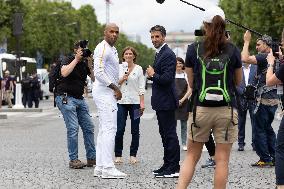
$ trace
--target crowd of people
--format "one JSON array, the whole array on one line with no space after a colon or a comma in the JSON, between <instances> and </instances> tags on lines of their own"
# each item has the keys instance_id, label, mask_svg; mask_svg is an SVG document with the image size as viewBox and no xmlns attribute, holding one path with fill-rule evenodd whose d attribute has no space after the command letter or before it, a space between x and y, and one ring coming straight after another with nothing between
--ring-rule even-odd
<instances>
[{"instance_id":1,"label":"crowd of people","mask_svg":"<svg viewBox=\"0 0 284 189\"><path fill-rule=\"evenodd\" d=\"M36 72L34 74L28 75L21 80L21 85L22 103L25 109L28 105L28 108L32 108L34 103L34 107L37 108L39 107L39 103L41 92L41 88L39 79ZM16 80L14 76L10 75L10 71L6 70L4 73L4 77L2 79L0 76L0 107L1 109L2 105L8 105L8 108L12 108L15 104L16 90Z\"/></svg>"},{"instance_id":2,"label":"crowd of people","mask_svg":"<svg viewBox=\"0 0 284 189\"><path fill-rule=\"evenodd\" d=\"M250 115L252 130L252 139L251 144L253 149L260 158L250 166L259 167L275 167L277 187L281 189L284 185L284 138L283 134L284 122L282 118L277 137L271 125L279 102L279 95L277 88L282 87L284 64L275 70L274 62L283 62L283 56L280 48L276 55L271 52L272 38L265 35L257 39L256 48L258 54L252 55L249 51L249 45L251 41L251 34L247 30L244 35L244 43L242 51L237 48L226 34L225 14L218 6L206 10L203 25L205 36L200 40L188 46L185 61L175 55L165 42L166 36L166 29L159 25L153 26L150 30L151 39L156 51L154 62L146 70L148 79L153 81L152 87L151 106L156 113L164 154L162 166L152 172L155 178L178 178L177 189L185 189L190 184L202 152L203 144L207 147L210 156L209 161L201 167L215 167L214 176L214 188L218 189L225 188L228 181L230 155L233 143L238 141L238 151L245 151L245 130L247 109ZM115 23L105 25L104 40L99 43L91 56L85 57L79 42L74 43L74 52L60 63L60 72L61 76L56 91L56 103L63 116L67 131L67 143L70 162L68 167L78 169L88 166L94 166L94 176L106 179L113 178L124 178L128 175L117 169L115 165L125 163L122 156L123 146L123 139L128 115L130 115L132 140L130 146L129 163L134 164L139 162L137 155L140 137L140 119L145 109L144 97L145 89L145 79L142 68L137 61L138 53L133 47L125 47L121 55L121 65L115 45L119 35L119 28ZM91 121L88 106L83 96L85 83L88 74L93 82L92 96L98 111L99 124L96 146L94 140L94 125ZM87 164L78 159L78 136L79 126L82 130L86 152ZM186 151L185 159L180 166L180 149ZM178 119L181 127L181 145L178 139L177 131ZM281 40L284 47L284 29Z\"/></svg>"}]
</instances>

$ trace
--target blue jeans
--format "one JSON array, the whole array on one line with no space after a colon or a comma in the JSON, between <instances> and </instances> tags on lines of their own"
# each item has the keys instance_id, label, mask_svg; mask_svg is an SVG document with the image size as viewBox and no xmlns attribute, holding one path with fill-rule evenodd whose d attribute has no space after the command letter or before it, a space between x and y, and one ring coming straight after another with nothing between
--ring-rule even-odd
<instances>
[{"instance_id":1,"label":"blue jeans","mask_svg":"<svg viewBox=\"0 0 284 189\"><path fill-rule=\"evenodd\" d=\"M129 112L130 117L131 121L131 131L132 137L130 149L130 156L132 156L136 157L137 151L138 151L140 134L139 130L140 118L134 119L134 111L138 111L140 109L140 105L138 104L117 104L118 108L117 117L117 130L115 138L115 155L116 157L120 157L122 156L123 144L123 137L125 130L127 117Z\"/></svg>"},{"instance_id":2,"label":"blue jeans","mask_svg":"<svg viewBox=\"0 0 284 189\"><path fill-rule=\"evenodd\" d=\"M253 143L254 143L256 152L260 159L261 160L265 162L269 162L273 160L275 157L275 148L276 136L274 131L271 125L274 119L275 114L277 107L277 105L273 106L269 106L261 104L260 105L256 114L255 115L255 135Z\"/></svg>"},{"instance_id":3,"label":"blue jeans","mask_svg":"<svg viewBox=\"0 0 284 189\"><path fill-rule=\"evenodd\" d=\"M279 185L284 185L284 118L282 118L280 126L278 131L276 143L275 160L275 166L276 180L276 184Z\"/></svg>"},{"instance_id":4,"label":"blue jeans","mask_svg":"<svg viewBox=\"0 0 284 189\"><path fill-rule=\"evenodd\" d=\"M253 101L249 101L245 99L242 97L240 97L240 106L238 109L238 145L241 146L245 146L245 130L247 114L247 110L249 110L249 113L251 121L252 131L252 140L253 141L254 140L255 136L254 116L254 114L253 112L255 108L255 102ZM253 142L252 143L252 147L254 148L254 146Z\"/></svg>"},{"instance_id":5,"label":"blue jeans","mask_svg":"<svg viewBox=\"0 0 284 189\"><path fill-rule=\"evenodd\" d=\"M57 96L55 100L57 105L63 116L67 131L67 140L69 156L69 160L74 160L78 159L78 139L79 125L81 128L83 133L85 149L86 151L86 155L87 159L96 159L96 153L94 139L94 126L90 116L88 107L84 99L78 99L68 96L67 97L67 104L62 104L62 96Z\"/></svg>"}]
</instances>

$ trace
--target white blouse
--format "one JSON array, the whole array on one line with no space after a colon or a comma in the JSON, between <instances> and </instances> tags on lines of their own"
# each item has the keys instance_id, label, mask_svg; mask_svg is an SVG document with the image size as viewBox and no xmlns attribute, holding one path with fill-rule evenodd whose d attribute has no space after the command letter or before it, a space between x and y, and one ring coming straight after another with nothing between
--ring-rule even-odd
<instances>
[{"instance_id":1,"label":"white blouse","mask_svg":"<svg viewBox=\"0 0 284 189\"><path fill-rule=\"evenodd\" d=\"M122 93L122 97L121 100L118 101L119 104L140 104L140 95L144 95L145 91L145 79L143 74L143 70L141 66L137 65L135 65L135 66L129 75L127 81L125 81L120 85L120 89ZM124 67L123 64L120 64L119 67L119 79L122 79L123 75L124 75L127 68Z\"/></svg>"}]
</instances>

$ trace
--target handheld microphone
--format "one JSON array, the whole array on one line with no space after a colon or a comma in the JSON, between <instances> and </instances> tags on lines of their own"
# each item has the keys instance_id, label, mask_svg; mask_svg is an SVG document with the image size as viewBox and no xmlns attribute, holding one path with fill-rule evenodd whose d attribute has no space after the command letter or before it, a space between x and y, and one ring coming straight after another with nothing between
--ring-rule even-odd
<instances>
[{"instance_id":1,"label":"handheld microphone","mask_svg":"<svg viewBox=\"0 0 284 189\"><path fill-rule=\"evenodd\" d=\"M164 3L165 0L156 0L156 2L161 4Z\"/></svg>"},{"instance_id":2,"label":"handheld microphone","mask_svg":"<svg viewBox=\"0 0 284 189\"><path fill-rule=\"evenodd\" d=\"M128 74L128 63L126 62L122 62L123 70L124 70L124 74ZM125 80L125 84L127 85L127 80Z\"/></svg>"}]
</instances>

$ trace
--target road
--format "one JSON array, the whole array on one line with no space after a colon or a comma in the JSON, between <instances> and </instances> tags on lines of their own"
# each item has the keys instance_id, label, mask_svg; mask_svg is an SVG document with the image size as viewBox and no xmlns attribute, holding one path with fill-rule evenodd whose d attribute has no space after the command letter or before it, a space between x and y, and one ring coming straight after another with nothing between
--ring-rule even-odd
<instances>
[{"instance_id":1,"label":"road","mask_svg":"<svg viewBox=\"0 0 284 189\"><path fill-rule=\"evenodd\" d=\"M146 107L145 114L142 118L140 128L141 132L140 141L140 147L137 156L140 162L136 165L132 165L128 163L129 153L129 147L131 138L130 129L128 120L125 136L123 156L124 160L124 164L116 166L129 175L126 179L116 180L105 180L93 177L93 168L87 168L80 170L69 169L68 164L69 163L66 144L66 131L63 119L57 109L53 107L53 100L45 100L40 102L40 107L43 108L43 112L7 112L8 119L0 119L0 155L1 159L0 164L0 189L35 189L39 188L56 189L71 189L75 188L84 189L90 188L103 189L174 189L178 179L155 179L151 172L162 164L163 151L160 137L158 133L158 128L155 113L151 108L150 103L151 89L148 89L145 96L146 102ZM234 143L230 163L230 172L228 186L229 189L250 189L254 188L263 189L270 189L275 187L275 176L273 168L253 168L249 165L259 159L250 146L251 136L251 131L250 120L247 121L246 142L245 151L241 152L237 152L237 145ZM212 182L214 169L202 169L201 166L208 158L208 154L205 150L197 166L195 175L190 188L197 189L207 189L212 188ZM90 107L90 111L96 128L94 133L97 134L98 119L96 115L96 109L91 98L86 99ZM79 142L79 159L85 160L85 152L82 139L82 134L80 131ZM276 119L273 123L273 128L277 131L280 122ZM181 158L182 160L186 152L181 151ZM180 130L178 126L178 134L180 138Z\"/></svg>"}]
</instances>

